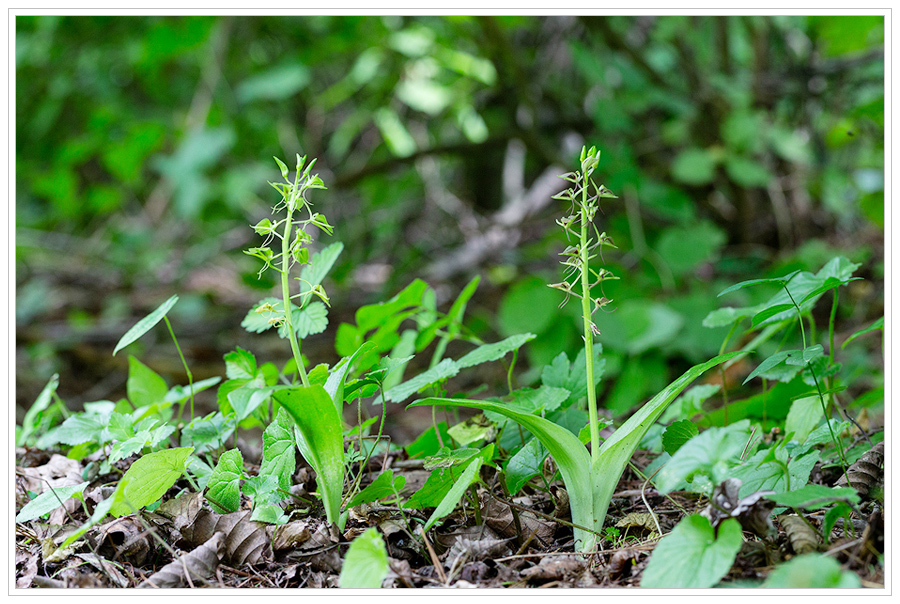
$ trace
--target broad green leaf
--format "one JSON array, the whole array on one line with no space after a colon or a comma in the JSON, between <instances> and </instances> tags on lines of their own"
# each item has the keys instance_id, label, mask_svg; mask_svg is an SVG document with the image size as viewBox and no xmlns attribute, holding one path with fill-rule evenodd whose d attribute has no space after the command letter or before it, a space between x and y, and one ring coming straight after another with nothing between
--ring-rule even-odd
<instances>
[{"instance_id":1,"label":"broad green leaf","mask_svg":"<svg viewBox=\"0 0 900 604\"><path fill-rule=\"evenodd\" d=\"M375 527L371 527L352 541L344 559L339 579L339 588L351 588L374 589L380 588L389 571L388 557L386 547L382 538Z\"/></svg>"},{"instance_id":2,"label":"broad green leaf","mask_svg":"<svg viewBox=\"0 0 900 604\"><path fill-rule=\"evenodd\" d=\"M352 500L346 505L348 509L362 504L374 502L384 498L393 496L395 493L399 493L406 484L406 478L402 476L393 477L393 471L389 469L380 475L371 483L354 496Z\"/></svg>"},{"instance_id":3,"label":"broad green leaf","mask_svg":"<svg viewBox=\"0 0 900 604\"><path fill-rule=\"evenodd\" d=\"M772 355L760 363L748 376L744 381L743 384L745 384L753 378L780 365L785 362L788 357L792 354L802 355L801 351L797 350L791 351L781 351Z\"/></svg>"},{"instance_id":4,"label":"broad green leaf","mask_svg":"<svg viewBox=\"0 0 900 604\"><path fill-rule=\"evenodd\" d=\"M768 589L811 589L842 588L859 589L861 585L860 579L855 573L848 571L843 571L839 562L832 557L816 553L809 553L794 558L776 567L769 575L760 587Z\"/></svg>"},{"instance_id":5,"label":"broad green leaf","mask_svg":"<svg viewBox=\"0 0 900 604\"><path fill-rule=\"evenodd\" d=\"M516 452L507 462L504 468L505 479L510 495L516 495L528 480L542 473L543 463L549 452L538 439L534 438Z\"/></svg>"},{"instance_id":6,"label":"broad green leaf","mask_svg":"<svg viewBox=\"0 0 900 604\"><path fill-rule=\"evenodd\" d=\"M840 280L834 277L828 277L822 285L809 292L799 303L801 305L817 297L827 291L848 283L855 280L859 280L862 278L849 278L844 280Z\"/></svg>"},{"instance_id":7,"label":"broad green leaf","mask_svg":"<svg viewBox=\"0 0 900 604\"><path fill-rule=\"evenodd\" d=\"M754 315L751 322L751 326L755 327L767 319L782 312L795 308L793 304L778 304L764 309Z\"/></svg>"},{"instance_id":8,"label":"broad green leaf","mask_svg":"<svg viewBox=\"0 0 900 604\"><path fill-rule=\"evenodd\" d=\"M496 433L497 428L492 422L488 421L484 415L479 415L459 423L449 428L448 432L453 439L461 446L466 446L484 440L491 440Z\"/></svg>"},{"instance_id":9,"label":"broad green leaf","mask_svg":"<svg viewBox=\"0 0 900 604\"><path fill-rule=\"evenodd\" d=\"M663 424L667 424L679 418L691 418L696 415L703 412L703 403L721 389L721 385L715 384L701 384L688 389L671 404L662 415L660 420Z\"/></svg>"},{"instance_id":10,"label":"broad green leaf","mask_svg":"<svg viewBox=\"0 0 900 604\"><path fill-rule=\"evenodd\" d=\"M656 546L641 579L641 587L674 589L685 588L709 588L715 586L729 571L742 544L741 525L734 519L727 519L719 525L717 534L705 517L695 514L685 518L667 535Z\"/></svg>"},{"instance_id":11,"label":"broad green leaf","mask_svg":"<svg viewBox=\"0 0 900 604\"><path fill-rule=\"evenodd\" d=\"M479 453L479 449L471 448L450 449L445 445L433 455L426 457L423 465L424 469L429 471L440 468L451 468L466 463Z\"/></svg>"},{"instance_id":12,"label":"broad green leaf","mask_svg":"<svg viewBox=\"0 0 900 604\"><path fill-rule=\"evenodd\" d=\"M121 349L127 346L137 340L155 326L166 314L174 305L178 300L178 296L174 295L147 316L139 321L130 329L124 334L115 347L113 354L114 356Z\"/></svg>"},{"instance_id":13,"label":"broad green leaf","mask_svg":"<svg viewBox=\"0 0 900 604\"><path fill-rule=\"evenodd\" d=\"M716 297L719 297L736 290L755 285L762 284L772 284L780 287L792 280L795 276L801 272L800 270L796 270L781 277L774 278L754 279L743 281L729 287L719 293Z\"/></svg>"},{"instance_id":14,"label":"broad green leaf","mask_svg":"<svg viewBox=\"0 0 900 604\"><path fill-rule=\"evenodd\" d=\"M107 409L100 411L87 411L75 414L69 417L60 425L38 438L36 445L41 448L46 448L58 443L69 445L77 445L90 442L100 443L104 442L104 433L114 406L111 402Z\"/></svg>"},{"instance_id":15,"label":"broad green leaf","mask_svg":"<svg viewBox=\"0 0 900 604\"><path fill-rule=\"evenodd\" d=\"M575 361L570 364L564 351L553 359L552 363L543 368L541 378L542 384L546 386L563 388L569 391L568 403L573 404L586 397L587 393L586 374L586 356L584 348L581 348L576 356ZM594 373L595 387L602 379L607 360L600 357L604 347L599 343L595 343L593 348L594 364Z\"/></svg>"},{"instance_id":16,"label":"broad green leaf","mask_svg":"<svg viewBox=\"0 0 900 604\"><path fill-rule=\"evenodd\" d=\"M675 422L668 426L663 433L662 438L663 447L666 453L673 455L684 445L694 437L698 435L699 431L696 425L688 419L684 419Z\"/></svg>"},{"instance_id":17,"label":"broad green leaf","mask_svg":"<svg viewBox=\"0 0 900 604\"><path fill-rule=\"evenodd\" d=\"M424 526L424 530L428 531L437 522L452 512L467 489L478 479L479 471L483 464L489 462L493 454L494 444L489 444L467 465L453 485L435 509Z\"/></svg>"},{"instance_id":18,"label":"broad green leaf","mask_svg":"<svg viewBox=\"0 0 900 604\"><path fill-rule=\"evenodd\" d=\"M509 337L499 342L483 345L473 350L456 361L457 368L461 369L477 365L483 363L500 359L508 353L521 347L522 345L536 337L534 334L526 333Z\"/></svg>"},{"instance_id":19,"label":"broad green leaf","mask_svg":"<svg viewBox=\"0 0 900 604\"><path fill-rule=\"evenodd\" d=\"M678 449L657 475L655 482L660 494L666 494L676 488L680 484L698 474L708 478L710 487L728 477L728 471L737 461L739 456L749 440L749 421L742 420L724 428L711 428L693 438Z\"/></svg>"},{"instance_id":20,"label":"broad green leaf","mask_svg":"<svg viewBox=\"0 0 900 604\"><path fill-rule=\"evenodd\" d=\"M867 327L857 331L853 334L841 345L841 350L848 344L857 338L864 335L876 330L883 330L884 326L884 317L882 317L877 320Z\"/></svg>"},{"instance_id":21,"label":"broad green leaf","mask_svg":"<svg viewBox=\"0 0 900 604\"><path fill-rule=\"evenodd\" d=\"M110 437L115 440L123 441L128 439L135 435L134 420L128 415L114 412L109 415L109 422L107 427L107 431Z\"/></svg>"},{"instance_id":22,"label":"broad green leaf","mask_svg":"<svg viewBox=\"0 0 900 604\"><path fill-rule=\"evenodd\" d=\"M663 230L655 247L675 275L685 275L702 263L717 259L720 250L727 238L725 233L718 227L708 221L695 221L687 226L672 226Z\"/></svg>"},{"instance_id":23,"label":"broad green leaf","mask_svg":"<svg viewBox=\"0 0 900 604\"><path fill-rule=\"evenodd\" d=\"M17 446L22 446L27 442L31 435L39 426L40 417L53 401L53 396L58 388L59 380L59 374L54 374L42 390L35 401L28 410L22 422L22 431L16 439Z\"/></svg>"},{"instance_id":24,"label":"broad green leaf","mask_svg":"<svg viewBox=\"0 0 900 604\"><path fill-rule=\"evenodd\" d=\"M286 524L291 519L278 504L265 502L254 506L250 518L251 521L261 522L278 525Z\"/></svg>"},{"instance_id":25,"label":"broad green leaf","mask_svg":"<svg viewBox=\"0 0 900 604\"><path fill-rule=\"evenodd\" d=\"M163 450L148 454L135 461L120 480L115 501L109 511L117 517L132 513L160 498L182 475L186 467L187 460L194 448L188 447Z\"/></svg>"},{"instance_id":26,"label":"broad green leaf","mask_svg":"<svg viewBox=\"0 0 900 604\"><path fill-rule=\"evenodd\" d=\"M136 407L142 407L163 401L168 391L168 388L163 378L154 371L134 357L129 355L129 374L126 385L128 400Z\"/></svg>"},{"instance_id":27,"label":"broad green leaf","mask_svg":"<svg viewBox=\"0 0 900 604\"><path fill-rule=\"evenodd\" d=\"M271 475L276 477L280 488L288 492L292 484L291 480L295 467L293 426L290 415L281 407L273 420L263 433L263 456L259 471L259 475Z\"/></svg>"},{"instance_id":28,"label":"broad green leaf","mask_svg":"<svg viewBox=\"0 0 900 604\"><path fill-rule=\"evenodd\" d=\"M324 385L326 391L332 399L338 410L342 413L344 398L344 390L347 376L359 357L366 354L374 348L373 344L369 342L365 342L349 357L342 358L329 375Z\"/></svg>"},{"instance_id":29,"label":"broad green leaf","mask_svg":"<svg viewBox=\"0 0 900 604\"><path fill-rule=\"evenodd\" d=\"M828 506L835 502L847 500L855 504L859 503L859 495L853 487L833 488L818 484L809 484L801 488L788 492L766 495L765 497L773 501L778 505L797 509L814 510Z\"/></svg>"},{"instance_id":30,"label":"broad green leaf","mask_svg":"<svg viewBox=\"0 0 900 604\"><path fill-rule=\"evenodd\" d=\"M243 475L243 461L241 453L238 449L231 449L220 456L217 464L209 478L207 484L206 498L217 513L224 514L237 511L240 506L240 480Z\"/></svg>"},{"instance_id":31,"label":"broad green leaf","mask_svg":"<svg viewBox=\"0 0 900 604\"><path fill-rule=\"evenodd\" d=\"M413 378L402 383L389 390L385 394L385 399L390 402L401 402L423 389L440 381L454 376L459 372L459 368L455 361L451 359L444 359L437 365Z\"/></svg>"},{"instance_id":32,"label":"broad green leaf","mask_svg":"<svg viewBox=\"0 0 900 604\"><path fill-rule=\"evenodd\" d=\"M428 287L424 281L417 279L385 303L364 306L357 310L355 317L358 329L364 333L381 326L386 320L404 309L417 306L421 303L423 295Z\"/></svg>"},{"instance_id":33,"label":"broad green leaf","mask_svg":"<svg viewBox=\"0 0 900 604\"><path fill-rule=\"evenodd\" d=\"M237 423L241 422L248 417L261 405L268 399L274 388L259 388L248 385L246 386L241 386L227 394L227 399L236 416Z\"/></svg>"},{"instance_id":34,"label":"broad green leaf","mask_svg":"<svg viewBox=\"0 0 900 604\"><path fill-rule=\"evenodd\" d=\"M811 432L816 428L823 418L823 411L821 402L818 396L810 396L797 399L792 404L785 423L785 435L794 435L789 437L799 443L803 443Z\"/></svg>"},{"instance_id":35,"label":"broad green leaf","mask_svg":"<svg viewBox=\"0 0 900 604\"><path fill-rule=\"evenodd\" d=\"M39 495L34 499L23 506L21 510L15 518L15 522L20 523L28 522L44 515L60 507L65 501L74 496L81 498L84 488L90 483L86 482L75 485L51 488Z\"/></svg>"},{"instance_id":36,"label":"broad green leaf","mask_svg":"<svg viewBox=\"0 0 900 604\"><path fill-rule=\"evenodd\" d=\"M534 333L540 335L548 329L559 314L558 305L561 300L560 292L548 288L545 281L536 277L528 277L510 287L502 299L498 311L498 318L501 335L508 336L525 333Z\"/></svg>"},{"instance_id":37,"label":"broad green leaf","mask_svg":"<svg viewBox=\"0 0 900 604\"><path fill-rule=\"evenodd\" d=\"M328 522L335 523L339 520L341 499L344 483L344 456L342 420L332 399L321 385L315 385L308 387L300 387L278 390L273 394L274 400L284 407L293 419L301 436L297 443L305 459L316 472L319 492L322 496Z\"/></svg>"}]
</instances>

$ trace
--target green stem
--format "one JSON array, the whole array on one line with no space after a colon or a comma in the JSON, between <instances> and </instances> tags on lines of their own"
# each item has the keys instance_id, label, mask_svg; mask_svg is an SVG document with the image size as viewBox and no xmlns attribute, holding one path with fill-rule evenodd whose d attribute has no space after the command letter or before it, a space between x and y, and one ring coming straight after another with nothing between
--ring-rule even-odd
<instances>
[{"instance_id":1,"label":"green stem","mask_svg":"<svg viewBox=\"0 0 900 604\"><path fill-rule=\"evenodd\" d=\"M592 464L598 460L600 445L598 423L598 415L594 377L593 350L593 340L591 304L592 300L588 278L588 246L588 222L587 203L588 181L587 175L583 175L584 181L582 191L580 244L581 266L582 309L584 325L584 335L585 345L587 394L590 429Z\"/></svg>"},{"instance_id":2,"label":"green stem","mask_svg":"<svg viewBox=\"0 0 900 604\"><path fill-rule=\"evenodd\" d=\"M833 300L829 323L829 364L833 364L835 347L834 342L834 327L838 302L838 288L834 288L833 293Z\"/></svg>"},{"instance_id":3,"label":"green stem","mask_svg":"<svg viewBox=\"0 0 900 604\"><path fill-rule=\"evenodd\" d=\"M290 237L293 224L292 220L293 208L289 201L284 234L282 240L282 260L281 277L284 312L284 322L299 375L304 386L309 388L310 384L302 360L300 352L300 346L292 322L289 280L290 260Z\"/></svg>"},{"instance_id":4,"label":"green stem","mask_svg":"<svg viewBox=\"0 0 900 604\"><path fill-rule=\"evenodd\" d=\"M194 400L193 379L192 374L187 364L168 317L164 315L164 319L174 343L187 375L189 383L190 397L190 410L191 420L194 420ZM184 402L182 402L179 407L178 419L180 419L183 413L184 407Z\"/></svg>"}]
</instances>

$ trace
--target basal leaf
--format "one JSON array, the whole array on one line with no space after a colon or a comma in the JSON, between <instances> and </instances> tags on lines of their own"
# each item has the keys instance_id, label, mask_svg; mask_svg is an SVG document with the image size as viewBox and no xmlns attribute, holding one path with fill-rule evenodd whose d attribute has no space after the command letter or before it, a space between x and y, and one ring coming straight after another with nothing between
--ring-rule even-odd
<instances>
[{"instance_id":1,"label":"basal leaf","mask_svg":"<svg viewBox=\"0 0 900 604\"><path fill-rule=\"evenodd\" d=\"M174 305L178 300L178 296L174 295L147 316L139 321L130 329L124 334L115 347L113 354L114 355L121 349L127 346L137 340L155 326L166 314Z\"/></svg>"},{"instance_id":2,"label":"basal leaf","mask_svg":"<svg viewBox=\"0 0 900 604\"><path fill-rule=\"evenodd\" d=\"M728 519L720 524L716 533L706 518L695 514L686 517L667 535L656 546L641 579L641 587L674 589L685 588L709 588L715 586L729 571L742 544L742 533L740 524L734 519Z\"/></svg>"},{"instance_id":3,"label":"basal leaf","mask_svg":"<svg viewBox=\"0 0 900 604\"><path fill-rule=\"evenodd\" d=\"M120 480L115 501L110 509L110 513L117 517L131 513L159 499L181 476L185 470L188 457L194 449L190 447L167 449L145 455L135 462Z\"/></svg>"},{"instance_id":4,"label":"basal leaf","mask_svg":"<svg viewBox=\"0 0 900 604\"><path fill-rule=\"evenodd\" d=\"M283 406L294 420L301 437L297 442L303 456L317 473L318 489L323 498L328 522L335 523L339 520L341 499L344 483L344 456L342 420L332 399L321 385L315 385L308 387L295 387L276 391L273 396L276 402Z\"/></svg>"},{"instance_id":5,"label":"basal leaf","mask_svg":"<svg viewBox=\"0 0 900 604\"><path fill-rule=\"evenodd\" d=\"M80 496L89 482L83 482L76 485L50 488L23 506L21 510L15 518L15 522L20 523L25 523L40 517L60 507L65 501L74 496Z\"/></svg>"},{"instance_id":6,"label":"basal leaf","mask_svg":"<svg viewBox=\"0 0 900 604\"><path fill-rule=\"evenodd\" d=\"M209 477L207 484L206 498L217 513L224 514L237 511L240 506L240 480L243 475L242 465L243 461L241 453L238 449L232 449L223 453L219 458L218 463Z\"/></svg>"},{"instance_id":7,"label":"basal leaf","mask_svg":"<svg viewBox=\"0 0 900 604\"><path fill-rule=\"evenodd\" d=\"M388 557L386 547L382 538L375 527L371 527L352 541L344 559L339 579L339 588L351 588L374 589L380 588L389 571Z\"/></svg>"}]
</instances>

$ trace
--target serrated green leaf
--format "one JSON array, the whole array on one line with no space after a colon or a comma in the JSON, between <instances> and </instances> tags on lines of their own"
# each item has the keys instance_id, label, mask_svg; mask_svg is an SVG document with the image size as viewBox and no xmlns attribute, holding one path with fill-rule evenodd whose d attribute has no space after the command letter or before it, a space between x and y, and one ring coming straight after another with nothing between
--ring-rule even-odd
<instances>
[{"instance_id":1,"label":"serrated green leaf","mask_svg":"<svg viewBox=\"0 0 900 604\"><path fill-rule=\"evenodd\" d=\"M188 447L162 450L145 455L135 462L120 480L115 501L109 511L113 515L119 517L136 511L160 498L182 475L186 467L187 460L194 448Z\"/></svg>"},{"instance_id":2,"label":"serrated green leaf","mask_svg":"<svg viewBox=\"0 0 900 604\"><path fill-rule=\"evenodd\" d=\"M323 303L318 301L305 304L299 312L295 312L292 316L293 325L298 337L302 339L310 335L314 335L322 332L327 328L328 322L327 309Z\"/></svg>"},{"instance_id":3,"label":"serrated green leaf","mask_svg":"<svg viewBox=\"0 0 900 604\"><path fill-rule=\"evenodd\" d=\"M139 321L130 329L124 334L115 347L113 354L114 356L121 349L127 346L137 340L155 326L166 314L174 305L178 300L178 296L174 295L144 318Z\"/></svg>"},{"instance_id":4,"label":"serrated green leaf","mask_svg":"<svg viewBox=\"0 0 900 604\"><path fill-rule=\"evenodd\" d=\"M271 475L276 477L280 488L285 491L289 491L291 484L291 480L295 467L295 462L293 430L293 425L290 415L281 407L276 415L275 419L265 430L263 436L263 456L259 471L259 475Z\"/></svg>"},{"instance_id":5,"label":"serrated green leaf","mask_svg":"<svg viewBox=\"0 0 900 604\"><path fill-rule=\"evenodd\" d=\"M656 546L641 579L641 587L674 589L683 588L709 588L715 586L729 571L742 544L742 532L738 521L730 518L721 523L716 532L705 517L695 514L685 518L667 535Z\"/></svg>"},{"instance_id":6,"label":"serrated green leaf","mask_svg":"<svg viewBox=\"0 0 900 604\"><path fill-rule=\"evenodd\" d=\"M232 449L223 453L219 458L218 463L209 477L207 484L206 498L217 513L224 514L237 511L240 507L240 481L243 475L243 461L241 452L237 449Z\"/></svg>"},{"instance_id":7,"label":"serrated green leaf","mask_svg":"<svg viewBox=\"0 0 900 604\"><path fill-rule=\"evenodd\" d=\"M743 420L723 428L710 428L682 445L659 472L655 480L658 491L662 494L667 494L683 482L699 474L709 479L709 485L717 484L728 477L728 471L737 461L749 438L749 420Z\"/></svg>"},{"instance_id":8,"label":"serrated green leaf","mask_svg":"<svg viewBox=\"0 0 900 604\"><path fill-rule=\"evenodd\" d=\"M88 482L83 482L76 485L51 488L36 497L36 498L24 505L20 512L15 516L15 522L20 523L28 522L51 512L59 507L67 500L76 495L80 498Z\"/></svg>"},{"instance_id":9,"label":"serrated green leaf","mask_svg":"<svg viewBox=\"0 0 900 604\"><path fill-rule=\"evenodd\" d=\"M812 468L819 459L819 450L814 450L799 456L792 458L783 446L773 449L760 450L739 466L731 469L731 477L739 479L742 483L739 496L743 497L757 491L770 490L780 493L800 488L807 484Z\"/></svg>"},{"instance_id":10,"label":"serrated green leaf","mask_svg":"<svg viewBox=\"0 0 900 604\"><path fill-rule=\"evenodd\" d=\"M519 348L528 341L533 340L536 336L530 333L511 336L499 342L483 345L473 350L456 361L457 367L461 369L500 359L508 353Z\"/></svg>"},{"instance_id":11,"label":"serrated green leaf","mask_svg":"<svg viewBox=\"0 0 900 604\"><path fill-rule=\"evenodd\" d=\"M260 388L250 385L238 387L227 394L227 400L235 414L237 423L239 424L248 417L267 400L272 393L273 388Z\"/></svg>"},{"instance_id":12,"label":"serrated green leaf","mask_svg":"<svg viewBox=\"0 0 900 604\"><path fill-rule=\"evenodd\" d=\"M695 436L699 435L699 430L695 424L689 420L685 419L673 423L666 428L662 436L662 441L665 452L674 455L678 450Z\"/></svg>"},{"instance_id":13,"label":"serrated green leaf","mask_svg":"<svg viewBox=\"0 0 900 604\"><path fill-rule=\"evenodd\" d=\"M339 579L339 588L351 588L374 589L380 588L389 571L388 557L386 547L382 538L375 527L371 527L352 541L344 560Z\"/></svg>"},{"instance_id":14,"label":"serrated green leaf","mask_svg":"<svg viewBox=\"0 0 900 604\"><path fill-rule=\"evenodd\" d=\"M229 352L224 355L224 359L226 367L226 374L229 379L243 379L247 380L252 379L257 375L257 362L255 357L252 353L241 348L237 347L234 351Z\"/></svg>"}]
</instances>

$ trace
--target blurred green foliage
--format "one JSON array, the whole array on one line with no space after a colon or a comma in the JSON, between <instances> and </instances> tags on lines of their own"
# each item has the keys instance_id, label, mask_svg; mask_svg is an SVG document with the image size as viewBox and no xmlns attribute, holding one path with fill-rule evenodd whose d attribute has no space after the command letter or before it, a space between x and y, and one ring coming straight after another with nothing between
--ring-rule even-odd
<instances>
[{"instance_id":1,"label":"blurred green foliage","mask_svg":"<svg viewBox=\"0 0 900 604\"><path fill-rule=\"evenodd\" d=\"M522 199L548 200L564 183L541 180L547 169L562 173L584 141L601 147L600 178L620 198L605 201L600 222L619 247L604 260L621 279L604 285L616 311L598 317L612 385L605 405L624 413L681 371L677 364L697 363L716 353L727 330L701 326L723 284L797 268L814 269L837 252L864 265L860 273L876 286L851 288L838 318L873 319L883 313L884 141L884 21L882 17L804 16L476 17L217 17L17 16L16 21L16 217L17 327L32 327L49 318L89 327L92 317L122 319L132 312L118 293L137 292L146 312L170 293L143 295L163 286L184 294L185 308L210 313L226 302L223 281L258 287L255 262L239 254L272 200L266 181L275 179L271 156L312 155L330 189L318 197L346 248L335 271L338 289L332 300L348 316L361 304L388 298L419 276L434 284L448 303L474 273L490 277L470 308L471 329L508 335L528 330L539 335L524 355L534 368L580 346L578 315L557 308L561 298L542 284L557 281L555 255L565 246L553 223L566 209ZM36 385L60 369L42 331L20 342ZM105 293L86 299L68 294L75 273ZM196 285L196 274L211 267L221 269L214 285Z\"/></svg>"}]
</instances>

